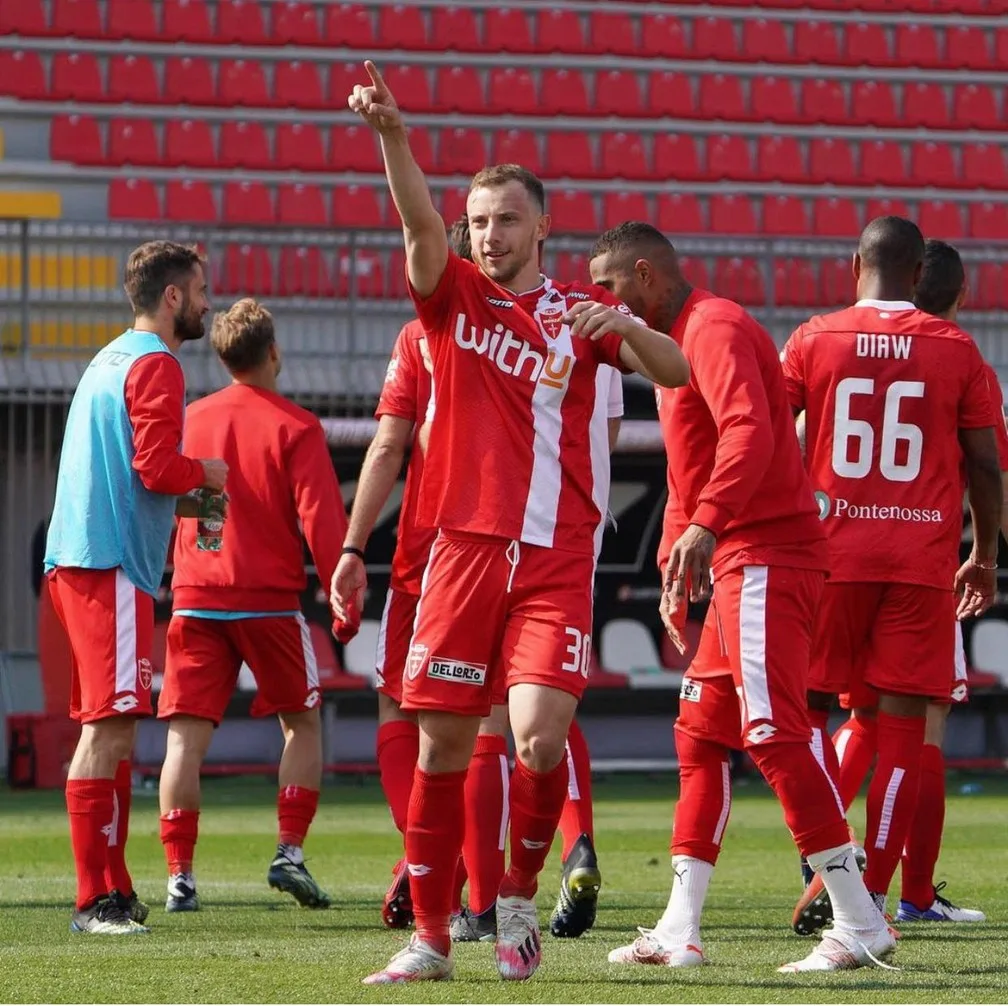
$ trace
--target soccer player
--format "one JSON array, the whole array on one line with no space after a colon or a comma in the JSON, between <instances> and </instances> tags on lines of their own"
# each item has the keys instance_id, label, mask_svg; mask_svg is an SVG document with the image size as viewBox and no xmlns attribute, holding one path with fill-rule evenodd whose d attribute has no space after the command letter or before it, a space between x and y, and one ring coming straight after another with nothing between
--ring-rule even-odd
<instances>
[{"instance_id":1,"label":"soccer player","mask_svg":"<svg viewBox=\"0 0 1008 1006\"><path fill-rule=\"evenodd\" d=\"M290 893L303 907L328 908L330 900L305 867L302 846L318 806L322 767L320 696L316 658L298 599L306 584L300 523L323 583L328 583L341 553L347 517L321 425L315 416L287 400L276 389L282 360L270 313L253 299L242 299L214 318L211 343L233 380L229 386L190 405L186 413L185 448L220 453L239 476L231 481L226 522L218 551L201 548L196 519L180 522L174 549L173 612L168 628L164 676L157 716L169 721L166 755L160 781L161 836L169 873L166 911L196 911L199 906L192 866L198 829L201 764L233 692L243 661L248 665L259 687L251 708L254 716L278 715L284 735L277 806L280 839L266 878L271 887Z\"/></svg>"},{"instance_id":2,"label":"soccer player","mask_svg":"<svg viewBox=\"0 0 1008 1006\"><path fill-rule=\"evenodd\" d=\"M991 604L995 593L997 539L1002 503L1001 479L985 365L973 341L955 325L917 310L911 300L923 266L924 238L909 220L887 215L871 221L862 234L853 265L858 301L852 308L811 319L790 337L781 359L794 412L805 410L807 463L831 549L831 576L818 611L808 689L817 742L836 776L840 774L833 745L823 740L832 698L863 681L879 694L877 721L878 762L868 791L865 882L881 911L908 835L920 779L928 700L947 701L953 686L955 619L978 614ZM974 519L975 546L969 559L956 571L960 535L963 462ZM807 930L814 929L815 898L810 884Z\"/></svg>"},{"instance_id":3,"label":"soccer player","mask_svg":"<svg viewBox=\"0 0 1008 1006\"><path fill-rule=\"evenodd\" d=\"M895 943L854 866L849 833L833 782L812 739L805 698L813 619L827 569L828 554L809 480L802 463L777 351L769 335L739 305L689 286L680 273L674 247L651 224L628 222L601 235L591 251L591 278L623 300L652 327L666 331L682 349L692 370L688 387L658 394L659 415L668 457L669 498L658 559L664 571L661 613L670 637L682 652L687 601L708 594L713 570L713 593L697 654L683 682L675 731L682 785L672 835L673 886L668 906L657 926L609 955L612 962L687 967L704 963L700 926L701 913L730 812L729 749L744 747L778 797L795 843L825 881L838 908L836 926L806 959L780 968L784 971L829 971L859 967L890 951Z\"/></svg>"},{"instance_id":4,"label":"soccer player","mask_svg":"<svg viewBox=\"0 0 1008 1006\"><path fill-rule=\"evenodd\" d=\"M589 670L596 538L601 532L607 502L599 498L599 476L608 470L608 440L592 434L591 417L607 405L598 391L598 366L605 364L636 371L664 386L682 385L688 376L682 353L667 337L644 326L604 291L588 286L558 284L539 272L537 245L549 232L542 182L516 164L486 169L474 177L466 206L475 265L452 254L422 173L413 158L401 113L373 63L365 63L371 85L357 85L347 102L379 134L392 195L403 223L409 284L432 358L434 410L418 505L417 522L439 529L425 572L403 683L403 708L419 715L420 747L407 818L406 851L416 926L414 938L384 969L365 979L366 984L449 978L453 970L449 929L453 877L463 838L465 777L481 717L489 711L493 679L504 670L517 759L510 786L510 864L498 892L495 955L501 977L524 980L532 975L541 961L539 927L533 898L567 793L566 737ZM338 579L333 602L338 617L348 602L360 607L361 583L346 591Z\"/></svg>"},{"instance_id":5,"label":"soccer player","mask_svg":"<svg viewBox=\"0 0 1008 1006\"><path fill-rule=\"evenodd\" d=\"M79 381L68 415L44 560L51 600L68 636L72 652L71 717L83 724L80 738L69 768L66 795L77 880L76 907L70 925L74 932L101 934L143 933L147 907L136 897L125 861L131 789L130 761L138 717L151 714L153 604L162 578L176 509L191 506L185 495L195 488L223 489L228 465L218 458L201 461L180 453L185 402L184 374L176 355L184 342L201 338L209 305L202 261L196 249L160 240L134 249L125 268L124 287L135 315L133 326L97 353Z\"/></svg>"}]
</instances>

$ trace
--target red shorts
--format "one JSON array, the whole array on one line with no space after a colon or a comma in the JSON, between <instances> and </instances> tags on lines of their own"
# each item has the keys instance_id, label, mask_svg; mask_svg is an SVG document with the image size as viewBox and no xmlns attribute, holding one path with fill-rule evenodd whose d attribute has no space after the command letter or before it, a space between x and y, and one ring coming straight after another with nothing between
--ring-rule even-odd
<instances>
[{"instance_id":1,"label":"red shorts","mask_svg":"<svg viewBox=\"0 0 1008 1006\"><path fill-rule=\"evenodd\" d=\"M497 538L441 531L437 536L424 577L415 630L405 664L402 709L412 710L430 709L474 716L487 716L499 690L520 683L536 683L582 697L591 665L594 557Z\"/></svg>"},{"instance_id":2,"label":"red shorts","mask_svg":"<svg viewBox=\"0 0 1008 1006\"><path fill-rule=\"evenodd\" d=\"M178 714L210 720L219 725L234 690L243 662L248 665L256 681L257 691L250 710L253 716L300 712L317 707L320 700L318 670L307 624L301 614L229 620L173 615L167 631L164 677L158 705L158 718L167 719Z\"/></svg>"},{"instance_id":3,"label":"red shorts","mask_svg":"<svg viewBox=\"0 0 1008 1006\"><path fill-rule=\"evenodd\" d=\"M684 678L676 727L692 736L735 748L754 746L769 739L809 743L811 735L807 711L806 687L813 620L825 578L822 572L781 567L747 566L715 578L713 599L708 610L696 656Z\"/></svg>"},{"instance_id":4,"label":"red shorts","mask_svg":"<svg viewBox=\"0 0 1008 1006\"><path fill-rule=\"evenodd\" d=\"M809 677L809 690L834 694L853 693L862 683L879 692L923 696L947 702L953 686L953 669L955 665L955 594L950 590L895 583L842 583L826 585L816 621L814 655Z\"/></svg>"},{"instance_id":5,"label":"red shorts","mask_svg":"<svg viewBox=\"0 0 1008 1006\"><path fill-rule=\"evenodd\" d=\"M118 715L146 716L151 714L152 648L154 621L154 599L133 585L122 569L98 570L74 568L57 568L48 576L47 583L54 609L69 638L72 655L70 717L84 724Z\"/></svg>"}]
</instances>

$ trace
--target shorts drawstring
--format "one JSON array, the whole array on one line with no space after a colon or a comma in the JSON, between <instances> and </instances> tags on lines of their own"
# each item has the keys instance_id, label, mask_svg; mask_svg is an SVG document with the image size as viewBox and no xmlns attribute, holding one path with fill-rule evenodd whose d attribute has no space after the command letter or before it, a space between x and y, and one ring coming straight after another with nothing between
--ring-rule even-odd
<instances>
[{"instance_id":1,"label":"shorts drawstring","mask_svg":"<svg viewBox=\"0 0 1008 1006\"><path fill-rule=\"evenodd\" d=\"M506 556L510 565L510 569L507 582L506 592L511 594L513 580L520 558L520 548L518 540L512 540L506 550Z\"/></svg>"}]
</instances>

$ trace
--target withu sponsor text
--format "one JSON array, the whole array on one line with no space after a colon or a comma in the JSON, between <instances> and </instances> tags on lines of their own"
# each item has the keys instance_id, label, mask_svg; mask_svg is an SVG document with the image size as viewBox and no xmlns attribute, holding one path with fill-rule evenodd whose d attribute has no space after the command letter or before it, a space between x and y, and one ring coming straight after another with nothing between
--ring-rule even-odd
<instances>
[{"instance_id":1,"label":"withu sponsor text","mask_svg":"<svg viewBox=\"0 0 1008 1006\"><path fill-rule=\"evenodd\" d=\"M515 337L513 331L498 322L492 331L485 327L479 333L475 325L469 325L465 313L460 313L457 317L453 338L460 349L472 351L488 358L503 372L534 383L540 383L548 387L562 389L567 386L574 360L572 356L558 355L551 350L544 354L534 349L525 341Z\"/></svg>"}]
</instances>

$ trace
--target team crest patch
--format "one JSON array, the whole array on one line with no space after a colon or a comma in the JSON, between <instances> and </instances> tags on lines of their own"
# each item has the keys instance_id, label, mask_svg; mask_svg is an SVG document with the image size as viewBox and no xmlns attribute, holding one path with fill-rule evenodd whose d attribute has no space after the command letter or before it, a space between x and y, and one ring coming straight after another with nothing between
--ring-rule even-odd
<instances>
[{"instance_id":1,"label":"team crest patch","mask_svg":"<svg viewBox=\"0 0 1008 1006\"><path fill-rule=\"evenodd\" d=\"M820 491L816 491L814 495L818 508L820 520L825 520L830 514L832 503L830 497L824 492Z\"/></svg>"},{"instance_id":2,"label":"team crest patch","mask_svg":"<svg viewBox=\"0 0 1008 1006\"><path fill-rule=\"evenodd\" d=\"M554 340L559 338L564 327L563 319L567 309L565 298L555 289L551 289L541 297L537 305L534 315L539 326L546 337Z\"/></svg>"},{"instance_id":3,"label":"team crest patch","mask_svg":"<svg viewBox=\"0 0 1008 1006\"><path fill-rule=\"evenodd\" d=\"M415 679L419 676L428 657L429 649L426 645L419 643L414 643L410 648L406 659L404 671L406 677L411 680Z\"/></svg>"},{"instance_id":4,"label":"team crest patch","mask_svg":"<svg viewBox=\"0 0 1008 1006\"><path fill-rule=\"evenodd\" d=\"M152 666L150 660L146 658L142 658L138 660L137 668L138 670L138 676L141 687L145 690L151 689L152 683Z\"/></svg>"}]
</instances>

